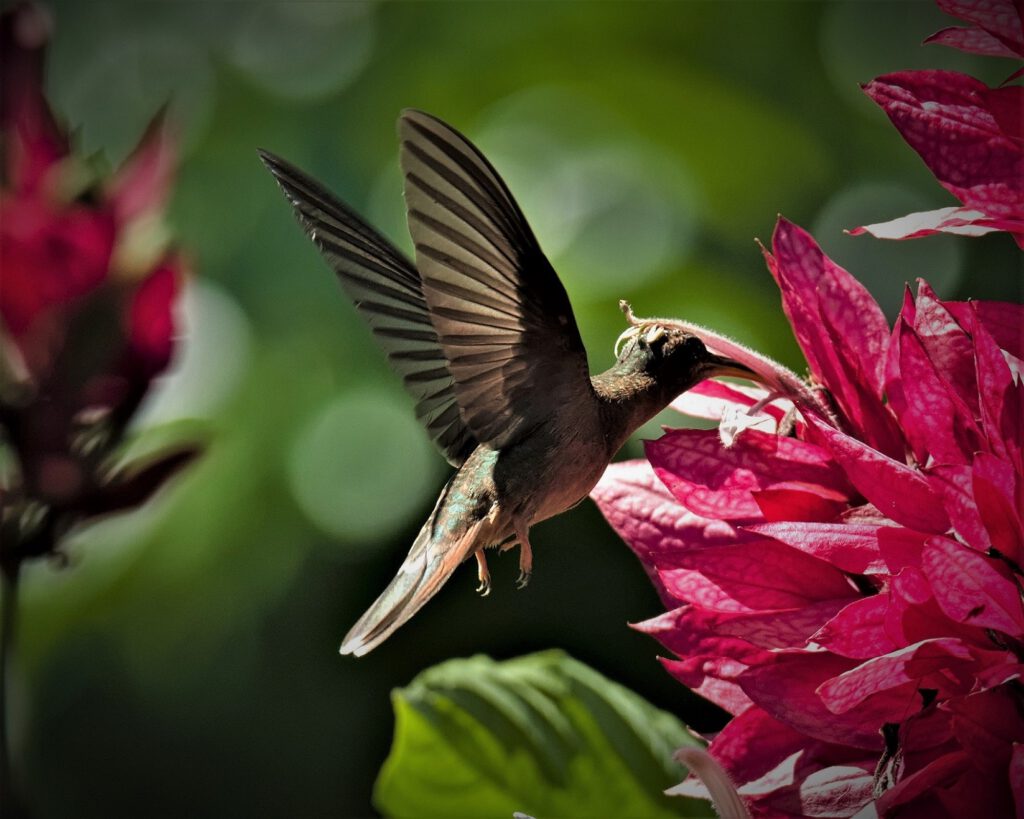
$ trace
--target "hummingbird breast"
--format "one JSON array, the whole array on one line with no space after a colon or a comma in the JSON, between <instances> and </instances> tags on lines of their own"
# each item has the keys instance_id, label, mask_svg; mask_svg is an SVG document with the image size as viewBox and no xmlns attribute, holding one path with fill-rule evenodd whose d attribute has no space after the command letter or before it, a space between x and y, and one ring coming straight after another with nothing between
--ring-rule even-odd
<instances>
[{"instance_id":1,"label":"hummingbird breast","mask_svg":"<svg viewBox=\"0 0 1024 819\"><path fill-rule=\"evenodd\" d=\"M513 522L518 521L528 526L554 516L575 505L588 495L603 473L609 459L605 438L596 404L589 402L575 406L572 413L561 414L514 445L502 451L494 465L493 478L501 521L508 526L508 534L512 534Z\"/></svg>"}]
</instances>

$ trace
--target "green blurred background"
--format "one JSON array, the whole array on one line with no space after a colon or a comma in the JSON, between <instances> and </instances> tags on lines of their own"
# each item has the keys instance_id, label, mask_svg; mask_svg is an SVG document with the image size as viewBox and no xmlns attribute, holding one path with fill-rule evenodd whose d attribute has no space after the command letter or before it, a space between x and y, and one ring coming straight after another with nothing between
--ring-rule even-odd
<instances>
[{"instance_id":1,"label":"green blurred background","mask_svg":"<svg viewBox=\"0 0 1024 819\"><path fill-rule=\"evenodd\" d=\"M841 229L954 203L857 86L882 72L944 66L1000 82L1013 66L918 43L949 21L928 2L539 3L125 2L52 2L55 24L47 90L85 148L120 162L159 105L168 100L184 127L183 159L170 218L197 271L182 304L186 335L174 372L155 393L138 425L140 447L198 434L211 440L207 456L144 510L83 530L72 539L70 567L34 566L25 575L18 664L14 679L15 740L21 772L39 817L371 816L370 789L391 739L390 690L439 660L483 651L498 658L558 646L704 731L721 727L721 715L678 685L656 663L657 644L626 627L661 610L643 570L589 503L534 529L536 572L527 591L515 592L516 556L493 557L494 593L480 601L472 568L461 570L436 599L382 647L359 661L335 654L341 637L394 572L444 481L447 468L418 427L407 397L256 157L256 147L271 149L316 175L407 249L394 123L402 107L417 106L450 121L478 143L508 181L569 291L595 371L612 363L612 343L625 325L615 302L628 297L639 314L675 315L719 328L801 370L802 364L753 238L769 240L776 212L812 230L825 248L869 285L892 315L905 281L925 275L943 297L1020 299L1019 255L1008 236L890 243L844 236Z\"/></svg>"}]
</instances>

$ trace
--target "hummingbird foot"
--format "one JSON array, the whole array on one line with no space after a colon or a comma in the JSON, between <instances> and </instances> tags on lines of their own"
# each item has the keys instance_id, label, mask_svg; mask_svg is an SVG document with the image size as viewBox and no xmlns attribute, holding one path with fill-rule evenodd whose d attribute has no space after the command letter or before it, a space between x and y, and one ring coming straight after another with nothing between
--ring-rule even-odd
<instances>
[{"instance_id":1,"label":"hummingbird foot","mask_svg":"<svg viewBox=\"0 0 1024 819\"><path fill-rule=\"evenodd\" d=\"M517 538L520 548L519 566L520 572L516 582L516 588L520 590L524 589L528 585L532 572L533 559L532 556L532 548L528 536L528 529L524 528L516 533Z\"/></svg>"},{"instance_id":2,"label":"hummingbird foot","mask_svg":"<svg viewBox=\"0 0 1024 819\"><path fill-rule=\"evenodd\" d=\"M490 575L483 548L476 550L475 555L478 566L478 577L480 584L475 591L483 597L489 596L491 588L491 582Z\"/></svg>"}]
</instances>

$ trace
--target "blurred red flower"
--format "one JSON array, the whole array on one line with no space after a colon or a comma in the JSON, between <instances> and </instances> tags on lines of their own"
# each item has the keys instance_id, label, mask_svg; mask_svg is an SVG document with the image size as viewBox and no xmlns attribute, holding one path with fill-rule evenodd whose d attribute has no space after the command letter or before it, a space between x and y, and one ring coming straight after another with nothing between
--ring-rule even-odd
<instances>
[{"instance_id":1,"label":"blurred red flower","mask_svg":"<svg viewBox=\"0 0 1024 819\"><path fill-rule=\"evenodd\" d=\"M799 392L757 392L708 383L675 404L680 410L722 418L730 405L753 420L725 447L716 430L675 430L646 445L648 460L614 464L592 493L607 519L641 559L669 611L639 626L679 658L662 660L672 675L734 716L709 746L756 816L1011 816L1024 797L1024 699L1020 682L1024 652L1024 611L1021 600L1024 480L1021 451L1024 308L1011 303L940 301L923 281L915 298L909 294L892 330L866 289L825 255L805 231L781 218L765 259L782 292L783 306L809 364L815 403ZM751 356L743 362L762 372L765 359ZM682 791L705 793L694 779Z\"/></svg>"},{"instance_id":2,"label":"blurred red flower","mask_svg":"<svg viewBox=\"0 0 1024 819\"><path fill-rule=\"evenodd\" d=\"M3 334L0 338L4 378L0 390L0 417L6 442L14 450L19 475L3 495L4 545L0 561L8 569L26 556L53 551L58 533L84 516L136 504L193 454L193 450L173 452L131 477L110 477L106 462L154 378L169 365L174 347L174 304L185 269L180 255L168 246L161 220L176 165L174 142L162 114L157 116L132 155L108 178L74 153L69 139L43 95L43 62L50 27L48 16L36 6L24 2L0 15L0 260L3 272L0 303Z\"/></svg>"},{"instance_id":3,"label":"blurred red flower","mask_svg":"<svg viewBox=\"0 0 1024 819\"><path fill-rule=\"evenodd\" d=\"M855 228L850 234L869 233L880 238L899 239L915 238L939 232L976 236L995 231L1009 231L1022 248L1024 242L1024 87L1004 84L995 89L968 75L947 70L902 71L876 78L864 87L865 92L883 109L903 137L920 156L939 181L962 205L909 215L888 222ZM970 28L948 27L925 40L984 55L1024 58L1024 29L1020 5L1008 0L987 0L983 3L958 0L938 0L942 10L975 24Z\"/></svg>"}]
</instances>

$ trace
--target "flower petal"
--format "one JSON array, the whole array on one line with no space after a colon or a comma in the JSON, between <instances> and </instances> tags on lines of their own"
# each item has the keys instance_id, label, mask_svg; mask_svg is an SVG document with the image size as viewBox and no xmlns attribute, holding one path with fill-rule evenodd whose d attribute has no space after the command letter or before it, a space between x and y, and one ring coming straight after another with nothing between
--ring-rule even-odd
<instances>
[{"instance_id":1,"label":"flower petal","mask_svg":"<svg viewBox=\"0 0 1024 819\"><path fill-rule=\"evenodd\" d=\"M819 601L802 607L778 611L764 611L723 617L713 630L718 634L738 637L754 645L769 649L782 648L803 648L821 626L849 603L849 596L840 599Z\"/></svg>"},{"instance_id":2,"label":"flower petal","mask_svg":"<svg viewBox=\"0 0 1024 819\"><path fill-rule=\"evenodd\" d=\"M816 690L822 683L841 674L854 666L855 662L826 652L782 651L774 654L771 660L749 669L739 679L739 683L750 699L772 716L800 732L823 741L872 750L881 750L883 743L879 728L884 721L883 714L876 711L870 702L845 714L837 715L827 709Z\"/></svg>"},{"instance_id":3,"label":"flower petal","mask_svg":"<svg viewBox=\"0 0 1024 819\"><path fill-rule=\"evenodd\" d=\"M155 269L138 287L131 300L127 317L127 334L131 357L143 377L149 377L163 370L170 361L175 338L175 305L182 277L180 262L176 259L171 259Z\"/></svg>"},{"instance_id":4,"label":"flower petal","mask_svg":"<svg viewBox=\"0 0 1024 819\"><path fill-rule=\"evenodd\" d=\"M709 584L732 605L721 602L714 608L736 612L790 609L818 602L852 598L858 593L843 573L829 564L776 541L767 539L757 543L743 543L716 547L684 554L679 557L679 565L684 569L698 571Z\"/></svg>"},{"instance_id":5,"label":"flower petal","mask_svg":"<svg viewBox=\"0 0 1024 819\"><path fill-rule=\"evenodd\" d=\"M945 376L950 374L949 369L940 371L929 355L921 338L903 319L899 319L894 330L894 343L898 345L899 365L899 386L887 383L887 392L900 423L912 445L919 464L931 460L940 464L963 464L983 445L984 437L974 422L974 414L969 404L959 396L960 391ZM976 394L971 360L970 390L962 390L974 399Z\"/></svg>"},{"instance_id":6,"label":"flower petal","mask_svg":"<svg viewBox=\"0 0 1024 819\"><path fill-rule=\"evenodd\" d=\"M1004 133L989 104L987 86L972 77L954 72L936 70L899 72L882 76L869 83L864 90L886 113L904 138L922 158L942 185L968 207L978 209L993 218L1024 219L1024 145Z\"/></svg>"},{"instance_id":7,"label":"flower petal","mask_svg":"<svg viewBox=\"0 0 1024 819\"><path fill-rule=\"evenodd\" d=\"M730 448L723 447L715 430L672 430L656 441L646 443L645 449L655 471L676 498L694 513L724 520L757 521L765 519L754 493L760 490L792 491L794 503L802 504L799 494L810 493L830 502L827 507L833 515L841 509L852 490L824 449L800 440L749 430ZM773 500L785 500L784 495Z\"/></svg>"},{"instance_id":8,"label":"flower petal","mask_svg":"<svg viewBox=\"0 0 1024 819\"><path fill-rule=\"evenodd\" d=\"M43 93L43 59L50 32L50 22L45 12L36 5L24 3L0 15L0 128L5 134L4 175L12 190L22 194L37 191L44 181L48 171L70 152L67 137L57 123Z\"/></svg>"},{"instance_id":9,"label":"flower petal","mask_svg":"<svg viewBox=\"0 0 1024 819\"><path fill-rule=\"evenodd\" d=\"M646 565L673 565L676 556L694 548L705 548L710 545L735 542L736 530L727 523L700 517L681 508L647 461L636 460L611 464L590 494L611 526Z\"/></svg>"},{"instance_id":10,"label":"flower petal","mask_svg":"<svg viewBox=\"0 0 1024 819\"><path fill-rule=\"evenodd\" d=\"M931 538L926 544L922 556L922 568L944 613L958 622L995 629L1014 636L1024 635L1024 612L1018 590L1005 566L949 539Z\"/></svg>"},{"instance_id":11,"label":"flower petal","mask_svg":"<svg viewBox=\"0 0 1024 819\"><path fill-rule=\"evenodd\" d=\"M971 313L976 314L977 318L996 341L999 347L1008 352L1018 359L1024 359L1024 304L1005 302L981 301L969 302L944 302L945 307L964 328L972 325Z\"/></svg>"},{"instance_id":12,"label":"flower petal","mask_svg":"<svg viewBox=\"0 0 1024 819\"><path fill-rule=\"evenodd\" d=\"M849 235L856 236L866 233L881 239L898 240L919 238L938 233L945 233L974 237L1005 230L1014 234L1024 234L1024 219L1004 217L995 218L976 208L951 206L935 210L913 213L885 222L860 226L847 231Z\"/></svg>"},{"instance_id":13,"label":"flower petal","mask_svg":"<svg viewBox=\"0 0 1024 819\"><path fill-rule=\"evenodd\" d=\"M658 657L664 668L690 690L718 706L730 714L739 714L751 707L752 702L734 680L747 667L739 663L729 660L694 658L684 661L673 660Z\"/></svg>"},{"instance_id":14,"label":"flower petal","mask_svg":"<svg viewBox=\"0 0 1024 819\"><path fill-rule=\"evenodd\" d=\"M932 487L940 492L944 509L950 518L953 529L967 544L980 551L986 551L990 545L990 538L981 517L974 495L974 472L972 467L967 464L957 466L939 466L929 469Z\"/></svg>"},{"instance_id":15,"label":"flower petal","mask_svg":"<svg viewBox=\"0 0 1024 819\"><path fill-rule=\"evenodd\" d=\"M974 344L974 355L981 424L989 444L988 448L994 454L1012 463L1019 473L1024 471L1021 453L1020 431L1024 425L1024 406L1021 402L1021 391L1007 360L995 341L974 310L971 315L974 320L970 328Z\"/></svg>"},{"instance_id":16,"label":"flower petal","mask_svg":"<svg viewBox=\"0 0 1024 819\"><path fill-rule=\"evenodd\" d=\"M762 402L770 396L769 392L763 388L743 386L711 379L706 379L677 397L670 405L675 410L692 417L719 421L729 408L740 407L747 409ZM766 415L778 423L792 407L792 402L780 398L762 407L757 416Z\"/></svg>"},{"instance_id":17,"label":"flower petal","mask_svg":"<svg viewBox=\"0 0 1024 819\"><path fill-rule=\"evenodd\" d=\"M780 217L773 238L773 254L764 254L769 268L779 285L785 311L813 373L831 392L837 404L851 424L869 442L886 453L902 452L902 443L881 400L882 370L889 331L883 312L864 287L828 257L804 230Z\"/></svg>"},{"instance_id":18,"label":"flower petal","mask_svg":"<svg viewBox=\"0 0 1024 819\"><path fill-rule=\"evenodd\" d=\"M901 777L900 781L881 795L875 806L879 816L897 815L895 809L910 802L925 794L934 793L936 789L956 780L970 763L970 758L966 753L959 751L943 755L923 768L907 776Z\"/></svg>"},{"instance_id":19,"label":"flower petal","mask_svg":"<svg viewBox=\"0 0 1024 819\"><path fill-rule=\"evenodd\" d=\"M872 573L885 570L879 549L877 531L879 527L873 524L800 522L776 522L743 527L748 531L777 540L803 552L830 563L843 571L858 574Z\"/></svg>"},{"instance_id":20,"label":"flower petal","mask_svg":"<svg viewBox=\"0 0 1024 819\"><path fill-rule=\"evenodd\" d=\"M975 24L1007 45L1014 55L1024 57L1024 33L1022 29L1021 12L1012 0L936 0L938 6L947 14Z\"/></svg>"},{"instance_id":21,"label":"flower petal","mask_svg":"<svg viewBox=\"0 0 1024 819\"><path fill-rule=\"evenodd\" d=\"M1002 768L1009 765L1013 754L1014 743L1024 737L1024 716L1018 706L1017 698L1008 686L1004 685L964 697L952 699L941 706L952 714L952 727L954 734L963 747L977 759L984 759L995 768Z\"/></svg>"},{"instance_id":22,"label":"flower petal","mask_svg":"<svg viewBox=\"0 0 1024 819\"><path fill-rule=\"evenodd\" d=\"M997 38L987 32L977 28L950 27L941 30L925 39L924 43L929 44L933 43L949 46L966 52L989 56L1014 58L1018 54Z\"/></svg>"},{"instance_id":23,"label":"flower petal","mask_svg":"<svg viewBox=\"0 0 1024 819\"><path fill-rule=\"evenodd\" d=\"M978 511L990 540L990 544L1005 556L1019 563L1024 555L1024 528L1021 517L1024 506L1021 496L1024 482L1008 463L981 452L974 460L972 488Z\"/></svg>"},{"instance_id":24,"label":"flower petal","mask_svg":"<svg viewBox=\"0 0 1024 819\"><path fill-rule=\"evenodd\" d=\"M922 473L904 464L887 457L869 446L813 418L808 418L809 427L817 433L844 469L847 476L861 494L882 512L895 521L916 530L940 533L949 529L949 520L942 508L939 496Z\"/></svg>"},{"instance_id":25,"label":"flower petal","mask_svg":"<svg viewBox=\"0 0 1024 819\"><path fill-rule=\"evenodd\" d=\"M177 162L177 141L167 121L166 113L163 109L151 121L138 145L109 181L106 191L106 198L113 208L120 225L151 212L161 209L165 206L169 197Z\"/></svg>"},{"instance_id":26,"label":"flower petal","mask_svg":"<svg viewBox=\"0 0 1024 819\"><path fill-rule=\"evenodd\" d=\"M899 649L900 645L893 640L887 628L887 614L890 603L888 594L880 594L856 600L850 603L815 634L811 640L837 655L854 659L867 659L889 653Z\"/></svg>"},{"instance_id":27,"label":"flower petal","mask_svg":"<svg viewBox=\"0 0 1024 819\"><path fill-rule=\"evenodd\" d=\"M834 714L843 714L880 693L909 684L920 688L925 678L937 678L938 673L957 666L973 664L976 660L959 639L938 638L919 642L882 656L876 657L825 681L817 689L825 706ZM890 719L881 721L897 721L899 717L906 709L906 696L900 696L895 704L895 720Z\"/></svg>"}]
</instances>

